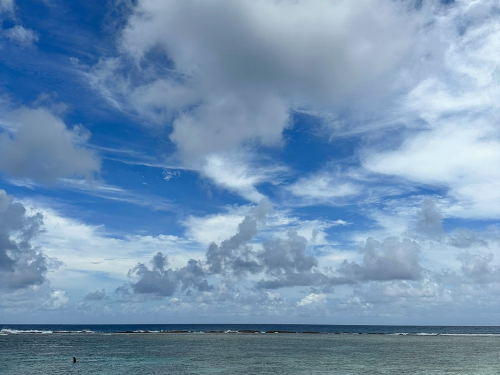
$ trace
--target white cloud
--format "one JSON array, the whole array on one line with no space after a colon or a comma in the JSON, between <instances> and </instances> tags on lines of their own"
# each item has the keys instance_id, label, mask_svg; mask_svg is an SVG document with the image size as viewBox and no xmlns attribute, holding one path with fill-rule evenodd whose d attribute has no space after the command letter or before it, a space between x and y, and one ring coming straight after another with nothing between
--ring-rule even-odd
<instances>
[{"instance_id":1,"label":"white cloud","mask_svg":"<svg viewBox=\"0 0 500 375\"><path fill-rule=\"evenodd\" d=\"M111 200L128 203L149 208L160 211L174 211L176 207L171 201L159 196L143 194L108 184L102 181L96 180L60 178L57 183L56 186L76 191L106 199ZM11 180L11 184L23 186L23 181Z\"/></svg>"},{"instance_id":2,"label":"white cloud","mask_svg":"<svg viewBox=\"0 0 500 375\"><path fill-rule=\"evenodd\" d=\"M12 131L5 131L0 134L0 170L12 177L26 177L45 182L55 182L58 178L73 176L90 177L100 169L100 162L96 154L87 148L87 142L91 134L80 126L75 126L70 130L61 119L44 108L33 109L25 107L7 113L5 119L10 125Z\"/></svg>"},{"instance_id":3,"label":"white cloud","mask_svg":"<svg viewBox=\"0 0 500 375\"><path fill-rule=\"evenodd\" d=\"M13 197L9 195L3 190L0 189L0 291L4 289L9 290L20 289L35 285L40 285L46 283L46 273L51 269L57 268L57 260L49 258L38 248L32 242L43 230L43 218L39 213L27 214L26 208L21 204L13 201Z\"/></svg>"},{"instance_id":4,"label":"white cloud","mask_svg":"<svg viewBox=\"0 0 500 375\"><path fill-rule=\"evenodd\" d=\"M122 48L139 60L155 45L161 44L174 60L178 69L201 80L211 80L227 86L239 83L245 88L249 83L282 87L293 92L308 92L311 97L333 95L342 97L359 83L385 70L399 59L398 53L406 49L408 24L404 25L405 18L399 9L380 1L363 1L354 5L350 2L296 1L271 2L265 1L245 1L234 3L219 1L207 4L190 1L171 1L163 4L146 0L140 2L123 33ZM394 30L401 31L399 35L392 34ZM211 78L207 73L214 73Z\"/></svg>"},{"instance_id":5,"label":"white cloud","mask_svg":"<svg viewBox=\"0 0 500 375\"><path fill-rule=\"evenodd\" d=\"M50 299L44 303L48 310L58 310L64 307L68 303L69 299L66 295L66 292L62 290L54 290L51 294Z\"/></svg>"},{"instance_id":6,"label":"white cloud","mask_svg":"<svg viewBox=\"0 0 500 375\"><path fill-rule=\"evenodd\" d=\"M286 211L275 210L273 213L268 215L266 219L266 224L259 229L261 238L272 237L286 239L290 230L294 230L301 236L314 246L320 246L337 245L336 241L328 240L326 230L332 227L339 226L345 226L353 224L340 219L334 221L317 219L315 220L303 220L297 217L292 216ZM243 220L248 211L248 206L230 206L226 208L226 212L204 216L188 216L182 223L186 229L185 236L207 247L212 242L220 242L237 232L238 226Z\"/></svg>"},{"instance_id":7,"label":"white cloud","mask_svg":"<svg viewBox=\"0 0 500 375\"><path fill-rule=\"evenodd\" d=\"M449 196L458 203L446 213L454 216L470 218L499 218L500 174L496 167L500 161L500 133L497 120L500 113L500 83L498 79L498 69L500 65L500 26L496 17L490 16L497 3L489 1L481 2L464 1L456 3L449 14L436 19L435 28L449 38L442 68L439 74L428 74L407 96L402 109L407 115L407 121L420 124L420 129L408 134L398 148L390 151L380 148L365 152L363 164L369 171L398 176L421 184L449 188ZM450 32L460 24L465 29L460 33Z\"/></svg>"},{"instance_id":8,"label":"white cloud","mask_svg":"<svg viewBox=\"0 0 500 375\"><path fill-rule=\"evenodd\" d=\"M66 309L72 292L103 306L115 287L127 283L127 270L135 279L136 292L164 296L182 292L168 285L167 255L179 284L194 275L186 263L214 266L219 256L221 270L203 274L212 288L194 290L157 308L159 313L194 314L292 314L325 305L334 284L337 300L348 299L344 305L366 312L387 305L386 315L444 304L454 307L484 303L499 291L498 234L449 230L441 221L453 217L497 218L500 211L500 178L496 169L500 161L498 66L500 61L500 27L492 10L498 1L457 1L449 7L426 1L421 11L407 12L398 6L414 2L289 0L278 1L244 0L238 2L177 0L166 1L138 0L118 38L121 50L116 58L101 57L99 64L85 71L92 85L118 109L139 115L145 123L172 127L171 140L175 143L185 167L194 169L215 185L255 203L263 198L268 184L279 185L292 170L252 156L254 143L283 146L282 131L291 124L291 113L296 110L330 119L329 132L345 135L348 126L372 130L402 122L405 130L366 134L361 143L378 145L361 154L364 168L340 173L326 167L300 179L284 189L290 205L335 205L356 202L353 218L367 214L372 221L361 220L353 230L370 230L329 237L329 227L349 224L343 220L305 220L291 216L293 211L279 211L269 216L265 227L247 212L248 207L234 206L220 214L184 219L185 236L127 234L119 236L107 232L104 226L90 225L42 206L46 230L35 242L48 255L61 259L65 266L47 275L57 290L51 289L47 282L2 296L0 306L42 306L46 309ZM170 202L95 181L69 179L65 176L89 176L100 169L95 149L88 146L88 133L67 127L61 119L44 108L32 109L22 108L1 119L0 168L10 176L58 182L58 186L124 202L165 209L171 208ZM333 112L345 106L365 109L360 103L391 90L391 103L373 123L354 124ZM380 200L395 192L410 192L416 185L440 189L439 201L417 212L414 196ZM168 168L167 164L133 152L107 149L127 162ZM37 35L19 25L7 31L12 40L28 45L36 42ZM397 237L383 241L368 240L361 252L356 254L350 241L374 235L378 238ZM259 279L263 288L280 288L289 300L265 291L250 290ZM146 301L138 297L112 309L143 312L149 307L131 307L131 302ZM0 0L0 12L13 12L14 1ZM165 181L179 177L178 170L164 170ZM356 283L353 296L338 295L353 287L335 284ZM155 289L145 283L159 275ZM357 163L358 148L348 163ZM389 186L390 178L402 185ZM153 258L166 264L147 263ZM400 239L402 233L415 241ZM346 164L346 159L329 164ZM344 275L339 265L345 260ZM205 252L212 241L218 243Z\"/></svg>"},{"instance_id":9,"label":"white cloud","mask_svg":"<svg viewBox=\"0 0 500 375\"><path fill-rule=\"evenodd\" d=\"M4 12L9 13L13 13L14 11L14 0L0 0L0 14Z\"/></svg>"},{"instance_id":10,"label":"white cloud","mask_svg":"<svg viewBox=\"0 0 500 375\"><path fill-rule=\"evenodd\" d=\"M347 180L341 176L334 174L324 173L321 173L302 178L287 188L288 191L302 200L302 204L310 205L317 204L338 204L342 202L344 198L359 195L361 192L361 187L357 184Z\"/></svg>"},{"instance_id":11,"label":"white cloud","mask_svg":"<svg viewBox=\"0 0 500 375\"><path fill-rule=\"evenodd\" d=\"M16 8L14 0L0 0L0 26L4 17L8 18L16 24L12 27L1 30L0 28L0 36L5 36L9 41L20 45L23 47L32 47L38 42L39 38L39 34L34 31L19 24L16 14L15 9Z\"/></svg>"},{"instance_id":12,"label":"white cloud","mask_svg":"<svg viewBox=\"0 0 500 375\"><path fill-rule=\"evenodd\" d=\"M500 267L499 267L493 263L494 257L492 253L486 254L470 254L468 251L458 257L462 264L461 269L464 276L475 283L483 284L494 283L500 283Z\"/></svg>"},{"instance_id":13,"label":"white cloud","mask_svg":"<svg viewBox=\"0 0 500 375\"><path fill-rule=\"evenodd\" d=\"M208 153L237 148L245 140L257 140L266 145L278 144L281 139L281 133L288 121L288 112L286 104L282 99L271 95L259 94L249 95L248 97L238 98L231 93L223 96L207 99L205 103L188 113L183 114L174 121L173 132L170 137L177 145L182 157L188 160L193 157L204 155Z\"/></svg>"},{"instance_id":14,"label":"white cloud","mask_svg":"<svg viewBox=\"0 0 500 375\"><path fill-rule=\"evenodd\" d=\"M339 226L346 226L351 224L341 219L333 221L323 220L319 219L313 220L298 220L297 218L296 222L288 226L288 228L292 228L296 230L297 234L307 239L310 244L315 246L324 245L322 246L338 244L334 241L328 240L326 230L332 227ZM277 229L270 229L274 231Z\"/></svg>"},{"instance_id":15,"label":"white cloud","mask_svg":"<svg viewBox=\"0 0 500 375\"><path fill-rule=\"evenodd\" d=\"M122 55L118 58L104 59L89 73L91 84L119 108L132 110L147 118L163 124L171 116L175 117L171 136L185 162L206 154L237 148L243 142L258 140L267 145L280 144L282 130L289 125L289 111L299 103L322 109L365 91L367 85L382 90L378 82L397 65L411 49L414 24L404 9L397 4L376 0L363 0L355 4L349 1L242 1L236 2L216 1L210 3L174 0L166 2L143 0L138 2L119 39ZM157 61L147 54L152 51L166 56ZM135 59L135 64L127 64L129 58Z\"/></svg>"},{"instance_id":16,"label":"white cloud","mask_svg":"<svg viewBox=\"0 0 500 375\"><path fill-rule=\"evenodd\" d=\"M186 232L187 238L192 238L202 245L207 246L212 242L220 242L234 234L237 230L239 223L244 219L244 214L238 215L230 213L228 214L219 214L200 217L189 216L182 224L187 228Z\"/></svg>"},{"instance_id":17,"label":"white cloud","mask_svg":"<svg viewBox=\"0 0 500 375\"><path fill-rule=\"evenodd\" d=\"M355 294L361 297L363 301L372 304L387 304L391 305L396 304L402 305L406 309L411 309L412 307L421 308L430 308L434 305L445 304L449 304L453 302L453 292L450 290L428 279L424 279L418 282L402 281L394 281L382 283L369 283L366 287L355 290Z\"/></svg>"},{"instance_id":18,"label":"white cloud","mask_svg":"<svg viewBox=\"0 0 500 375\"><path fill-rule=\"evenodd\" d=\"M13 313L39 309L57 309L67 302L63 291L56 291L51 288L47 274L56 270L61 264L57 259L49 257L44 253L44 249L37 246L38 240L37 236L43 231L43 216L37 212L28 212L24 205L18 202L14 202L12 196L7 195L5 191L0 189L0 308L1 312Z\"/></svg>"},{"instance_id":19,"label":"white cloud","mask_svg":"<svg viewBox=\"0 0 500 375\"><path fill-rule=\"evenodd\" d=\"M266 166L262 160L252 160L249 155L241 153L227 153L211 154L206 157L204 162L201 167L201 173L212 180L218 186L238 194L252 202L258 202L265 196L257 190L257 185L266 182L277 184L280 177L287 172L287 168L277 165L272 165Z\"/></svg>"},{"instance_id":20,"label":"white cloud","mask_svg":"<svg viewBox=\"0 0 500 375\"><path fill-rule=\"evenodd\" d=\"M20 289L13 291L10 293L2 293L0 300L0 310L6 317L9 313L13 316L23 316L23 314L28 314L37 311L50 309L50 307L54 301L52 294L54 291L47 282L41 285L34 285L24 289Z\"/></svg>"},{"instance_id":21,"label":"white cloud","mask_svg":"<svg viewBox=\"0 0 500 375\"><path fill-rule=\"evenodd\" d=\"M180 175L180 171L176 170L163 169L163 172L162 172L164 180L168 182L169 180L173 179L177 179Z\"/></svg>"},{"instance_id":22,"label":"white cloud","mask_svg":"<svg viewBox=\"0 0 500 375\"><path fill-rule=\"evenodd\" d=\"M414 186L399 179L391 177L384 178L379 174L372 173L368 170L363 168L353 167L346 168L342 170L342 162L337 162L327 161L325 166L319 171L304 175L290 185L284 187L285 196L287 200L287 204L293 206L311 206L316 205L343 206L351 204L370 206L377 202L385 200L392 196L407 194L413 190Z\"/></svg>"},{"instance_id":23,"label":"white cloud","mask_svg":"<svg viewBox=\"0 0 500 375\"><path fill-rule=\"evenodd\" d=\"M5 34L11 42L17 43L24 47L29 47L34 45L39 39L39 35L35 32L20 25L17 25L13 27L4 31Z\"/></svg>"},{"instance_id":24,"label":"white cloud","mask_svg":"<svg viewBox=\"0 0 500 375\"><path fill-rule=\"evenodd\" d=\"M327 299L325 294L317 294L311 293L305 297L300 300L297 304L298 307L313 306L323 305L326 303Z\"/></svg>"},{"instance_id":25,"label":"white cloud","mask_svg":"<svg viewBox=\"0 0 500 375\"><path fill-rule=\"evenodd\" d=\"M107 233L105 227L86 224L78 220L63 216L57 211L32 201L26 201L25 204L29 207L31 212L39 212L43 214L45 231L39 235L34 243L42 249L47 256L56 258L65 264L56 271L49 273L48 278L54 287L65 290L69 289L87 292L105 288L111 291L127 280L127 272L139 262L147 263L153 255L166 249L171 263L175 267L184 266L190 258L202 258L206 248L201 248L189 240L170 235L161 235L155 236L130 234L120 238Z\"/></svg>"},{"instance_id":26,"label":"white cloud","mask_svg":"<svg viewBox=\"0 0 500 375\"><path fill-rule=\"evenodd\" d=\"M175 211L179 208L171 201L162 197L154 195L144 194L131 190L108 184L98 178L89 180L85 179L60 178L53 186L63 189L85 194L113 201L121 202L149 208L156 211ZM8 178L8 183L14 186L19 186L34 190L40 187L40 184L28 178Z\"/></svg>"},{"instance_id":27,"label":"white cloud","mask_svg":"<svg viewBox=\"0 0 500 375\"><path fill-rule=\"evenodd\" d=\"M310 256L306 239L291 231L286 239L275 238L282 226L301 227L309 233L312 228L323 228L336 223L304 222L294 218L285 221L280 212L272 214L267 203L266 212L270 215L266 230L262 230L261 225L248 227L249 217L243 219L238 213L248 212L248 207L230 208L227 215L215 215L203 218L188 218L187 239L169 235L151 236L127 235L122 238L117 238L106 233L103 227L92 226L63 216L54 210L34 207L30 211L43 213L46 230L36 242L47 256L57 257L66 264L59 270L47 275L55 290L39 292L37 309L73 309L68 300L67 294L79 293L81 299L86 295L97 304L104 302L104 292L93 292L104 288L111 291L119 285L128 285L127 270L135 270L140 281L146 276L152 276L137 287L136 293L122 296L123 302L144 302L151 299L145 294L173 295L178 299L158 309L179 314L183 309L191 314L219 314L224 310L226 314L275 314L326 314L327 296L319 288L330 285L355 283L354 297L338 295L339 306L365 314L400 314L409 311L423 311L433 306L460 305L469 298L486 298L494 292L494 285L499 283L498 268L491 255L479 253L464 254L462 262L445 261L446 272L455 278L440 276L425 267L437 265L436 259L455 257L459 254L450 252L448 241L424 243L420 252L417 243L407 240L388 239L381 244L370 239L361 253L365 258L357 263L353 251L336 252L332 251L317 258ZM182 283L192 280L194 266L203 267L203 263L193 263L187 268L189 259L206 259L206 244L216 238L216 234L227 243L219 245L218 250L232 246L232 251L252 256L266 268L266 272L253 275L239 274L240 278L226 277L232 273L210 275L198 268L205 289L177 296L176 288L161 284L175 274ZM248 291L249 285L263 277L256 286L267 288L284 288L289 299L265 297L261 292ZM431 216L432 222L439 221L436 207L426 202L416 217L421 221ZM297 302L291 302L301 290L295 289L301 285L312 285L311 293ZM18 299L19 309L26 309L25 292L22 296L9 295L9 301ZM488 283L488 290L476 291L477 283ZM112 306L113 312L126 313L125 306ZM257 208L252 207L250 217L260 214ZM342 259L349 261L339 268L337 266ZM146 311L147 307L136 307L134 311ZM161 289L151 289L151 280ZM455 298L454 294L459 288L461 298ZM471 290L467 291L464 284L471 284ZM422 253L434 254L436 258L428 257ZM419 281L407 280L419 278L422 273L423 279ZM337 257L335 261L328 259L329 255ZM331 265L330 271L320 267ZM167 270L167 256L171 268ZM237 259L250 261L252 257ZM496 244L490 251L497 251ZM247 238L250 231L254 237ZM154 262L149 267L151 256ZM116 301L116 295L109 295Z\"/></svg>"},{"instance_id":28,"label":"white cloud","mask_svg":"<svg viewBox=\"0 0 500 375\"><path fill-rule=\"evenodd\" d=\"M473 122L468 124L460 123L441 123L440 127L434 130L426 131L406 140L398 150L390 152L382 152L368 156L365 161L365 166L371 171L380 173L397 175L424 184L448 187L453 198L460 202L460 207L455 208L450 214L463 217L497 217L500 210L499 202L500 174L495 167L500 161L500 143L497 139L497 132L492 125Z\"/></svg>"},{"instance_id":29,"label":"white cloud","mask_svg":"<svg viewBox=\"0 0 500 375\"><path fill-rule=\"evenodd\" d=\"M361 264L346 261L342 263L339 269L339 273L348 280L360 281L373 280L419 280L422 276L422 268L419 255L420 251L420 245L416 242L405 238L401 241L397 238L388 237L382 243L369 237L360 247L360 251L363 255L363 260Z\"/></svg>"}]
</instances>

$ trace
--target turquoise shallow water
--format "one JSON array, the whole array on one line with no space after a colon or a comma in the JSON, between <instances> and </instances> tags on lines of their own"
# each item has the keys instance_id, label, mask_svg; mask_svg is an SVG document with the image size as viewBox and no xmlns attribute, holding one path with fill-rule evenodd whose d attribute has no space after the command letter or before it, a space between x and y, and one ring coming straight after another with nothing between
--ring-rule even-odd
<instances>
[{"instance_id":1,"label":"turquoise shallow water","mask_svg":"<svg viewBox=\"0 0 500 375\"><path fill-rule=\"evenodd\" d=\"M500 374L500 336L439 336L360 335L303 334L191 333L160 333L160 334L15 334L0 336L0 374L225 374L452 374ZM74 365L71 360L74 355L79 361Z\"/></svg>"}]
</instances>

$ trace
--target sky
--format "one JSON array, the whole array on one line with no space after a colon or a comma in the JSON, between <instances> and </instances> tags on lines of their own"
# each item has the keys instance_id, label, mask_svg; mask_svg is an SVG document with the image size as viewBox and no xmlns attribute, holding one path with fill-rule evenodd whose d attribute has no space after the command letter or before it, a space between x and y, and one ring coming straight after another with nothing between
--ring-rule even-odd
<instances>
[{"instance_id":1,"label":"sky","mask_svg":"<svg viewBox=\"0 0 500 375\"><path fill-rule=\"evenodd\" d=\"M0 0L0 323L236 323L500 325L500 299L500 6L497 0L165 0Z\"/></svg>"}]
</instances>

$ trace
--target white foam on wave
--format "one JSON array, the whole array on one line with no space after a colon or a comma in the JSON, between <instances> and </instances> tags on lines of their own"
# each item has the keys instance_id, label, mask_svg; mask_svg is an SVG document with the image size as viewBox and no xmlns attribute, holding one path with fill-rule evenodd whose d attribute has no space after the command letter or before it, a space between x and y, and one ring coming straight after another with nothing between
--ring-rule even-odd
<instances>
[{"instance_id":1,"label":"white foam on wave","mask_svg":"<svg viewBox=\"0 0 500 375\"><path fill-rule=\"evenodd\" d=\"M18 330L5 328L0 331L1 334L49 334L53 333L53 331L37 330Z\"/></svg>"},{"instance_id":2,"label":"white foam on wave","mask_svg":"<svg viewBox=\"0 0 500 375\"><path fill-rule=\"evenodd\" d=\"M156 330L135 330L131 332L136 333L141 333L148 334L161 333L160 331Z\"/></svg>"},{"instance_id":3,"label":"white foam on wave","mask_svg":"<svg viewBox=\"0 0 500 375\"><path fill-rule=\"evenodd\" d=\"M400 333L390 333L389 335L411 336L453 336L474 337L500 337L500 334L494 333L427 333L423 332L417 333L410 333L402 332Z\"/></svg>"},{"instance_id":4,"label":"white foam on wave","mask_svg":"<svg viewBox=\"0 0 500 375\"><path fill-rule=\"evenodd\" d=\"M400 332L396 333L390 333L389 335L409 336L436 336L441 335L438 333L426 333L422 332L418 333Z\"/></svg>"},{"instance_id":5,"label":"white foam on wave","mask_svg":"<svg viewBox=\"0 0 500 375\"><path fill-rule=\"evenodd\" d=\"M37 329L29 330L20 330L7 328L3 328L0 332L1 335L27 334L91 334L96 333L90 330L79 330L77 331L61 330L54 331L50 330L35 330Z\"/></svg>"},{"instance_id":6,"label":"white foam on wave","mask_svg":"<svg viewBox=\"0 0 500 375\"><path fill-rule=\"evenodd\" d=\"M500 337L500 334L498 334L476 333L462 334L460 333L458 334L442 333L441 336L463 336L486 337Z\"/></svg>"},{"instance_id":7,"label":"white foam on wave","mask_svg":"<svg viewBox=\"0 0 500 375\"><path fill-rule=\"evenodd\" d=\"M67 334L71 335L86 334L99 334L108 335L121 334L127 335L131 333L150 334L173 333L179 333L175 331L143 330L128 331L124 332L97 332L90 330L45 330L41 329L21 330L6 327L0 330L0 335L4 336L8 335L25 334ZM421 332L410 332L374 333L370 332L370 333L365 332L364 334L384 334L394 336L396 335L401 336L449 336L478 337L500 337L500 333L453 333ZM218 331L216 332L231 333L250 333L250 331L228 330ZM328 334L338 334L357 335L360 333L348 332L324 332ZM252 331L257 334L276 333L274 334L282 333L281 331ZM178 331L183 333L200 334L207 333L204 331Z\"/></svg>"}]
</instances>

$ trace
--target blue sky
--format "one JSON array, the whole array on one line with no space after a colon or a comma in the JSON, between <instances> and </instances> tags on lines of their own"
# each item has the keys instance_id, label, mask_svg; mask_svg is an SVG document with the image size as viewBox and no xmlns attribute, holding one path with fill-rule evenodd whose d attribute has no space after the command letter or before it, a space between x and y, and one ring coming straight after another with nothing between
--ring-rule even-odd
<instances>
[{"instance_id":1,"label":"blue sky","mask_svg":"<svg viewBox=\"0 0 500 375\"><path fill-rule=\"evenodd\" d=\"M500 265L498 256L500 235L500 133L498 123L500 104L500 9L496 1L283 0L199 1L110 0L106 1L0 0L0 321L7 323L206 323L445 324L499 324Z\"/></svg>"}]
</instances>

